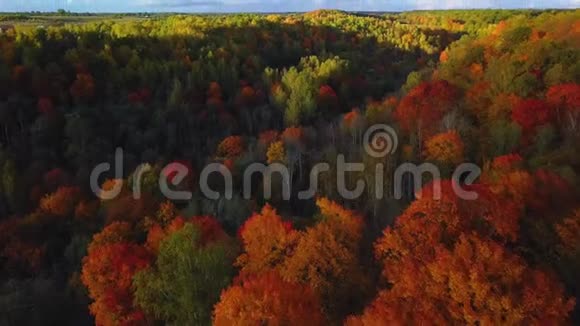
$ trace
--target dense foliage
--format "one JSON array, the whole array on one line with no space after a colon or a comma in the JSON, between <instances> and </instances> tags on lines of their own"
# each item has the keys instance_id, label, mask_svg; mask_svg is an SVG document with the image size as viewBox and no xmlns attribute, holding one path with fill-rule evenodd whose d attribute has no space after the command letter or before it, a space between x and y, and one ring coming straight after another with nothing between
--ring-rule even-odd
<instances>
[{"instance_id":1,"label":"dense foliage","mask_svg":"<svg viewBox=\"0 0 580 326\"><path fill-rule=\"evenodd\" d=\"M282 15L72 16L7 15L0 17L0 261L0 324L194 325L203 324L231 325L345 324L360 325L393 324L562 324L580 321L577 299L580 294L580 179L580 10L570 11L472 11L420 12L366 16L334 11ZM232 174L232 198L206 198L198 186L204 166L220 162ZM434 200L438 179L426 179L418 189L407 175L401 182L402 198L395 198L395 170L401 163L434 163L441 169L441 198ZM363 150L365 130L375 124L390 124L398 134L399 150L380 159ZM289 179L272 177L271 197L261 188L263 177L251 178L251 198L244 196L244 169L253 163L281 163L288 167ZM119 189L117 197L103 200L90 190L90 171L101 162L115 163L114 152L123 148L123 175L114 175L112 169L97 181L104 191ZM363 162L373 168L350 173L343 181L349 190L365 180L363 196L347 200L336 182L337 155L342 153L348 162ZM481 167L482 174L472 185L452 176L455 166L470 161ZM298 193L309 188L312 167L321 162L328 162L330 171L320 174L314 199L299 199ZM176 183L174 190L191 190L192 198L168 201L159 189L158 177ZM460 199L453 191L459 184L478 196L475 200ZM223 189L223 178L216 173L207 178L212 189ZM183 178L163 167L185 165L189 174ZM283 187L290 185L290 199L285 201ZM382 162L381 174L373 167ZM386 198L374 197L379 190Z\"/></svg>"}]
</instances>

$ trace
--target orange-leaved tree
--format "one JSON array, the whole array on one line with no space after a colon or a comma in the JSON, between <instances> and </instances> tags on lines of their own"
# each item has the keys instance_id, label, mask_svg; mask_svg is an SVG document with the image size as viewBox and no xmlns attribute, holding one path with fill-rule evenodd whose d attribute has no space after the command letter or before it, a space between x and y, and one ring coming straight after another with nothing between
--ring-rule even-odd
<instances>
[{"instance_id":1,"label":"orange-leaved tree","mask_svg":"<svg viewBox=\"0 0 580 326\"><path fill-rule=\"evenodd\" d=\"M217 326L238 325L325 325L325 319L318 298L308 285L285 281L275 271L262 274L249 276L241 278L237 283L223 292L220 299L214 310L213 324Z\"/></svg>"},{"instance_id":2,"label":"orange-leaved tree","mask_svg":"<svg viewBox=\"0 0 580 326\"><path fill-rule=\"evenodd\" d=\"M361 217L353 211L344 208L336 203L324 198L316 200L321 212L322 220L314 226L308 229L300 236L293 254L284 261L280 272L285 279L309 285L321 298L325 311L332 320L341 320L361 298L366 290L366 279L359 260L360 241L362 237L363 222Z\"/></svg>"},{"instance_id":3,"label":"orange-leaved tree","mask_svg":"<svg viewBox=\"0 0 580 326\"><path fill-rule=\"evenodd\" d=\"M501 245L489 239L482 238L474 234L462 234L453 246L442 244L432 244L433 258L428 260L409 260L401 261L400 276L390 289L382 290L375 301L366 309L362 316L348 318L348 325L402 324L489 324L525 324L540 325L565 323L575 303L573 299L566 298L563 287L551 274L529 267L522 258L510 252Z\"/></svg>"},{"instance_id":4,"label":"orange-leaved tree","mask_svg":"<svg viewBox=\"0 0 580 326\"><path fill-rule=\"evenodd\" d=\"M284 143L281 141L278 141L271 143L268 149L266 154L267 158L267 162L270 164L277 162L283 162L285 158L286 154L285 153Z\"/></svg>"},{"instance_id":5,"label":"orange-leaved tree","mask_svg":"<svg viewBox=\"0 0 580 326\"><path fill-rule=\"evenodd\" d=\"M259 214L254 214L241 228L240 235L243 245L243 252L235 263L241 268L241 277L274 271L278 272L285 281L308 285L321 300L325 312L330 319L337 321L353 310L355 305L365 293L367 282L359 261L360 241L362 237L363 222L361 217L353 211L346 209L340 205L327 199L323 198L316 201L320 211L321 219L317 224L301 232L293 230L290 223L284 222L271 206L266 205Z\"/></svg>"},{"instance_id":6,"label":"orange-leaved tree","mask_svg":"<svg viewBox=\"0 0 580 326\"><path fill-rule=\"evenodd\" d=\"M420 145L424 137L428 137L435 132L439 122L446 112L450 110L457 97L457 92L456 88L447 82L439 80L440 81L425 82L414 88L402 99L394 113L403 131L415 136Z\"/></svg>"},{"instance_id":7,"label":"orange-leaved tree","mask_svg":"<svg viewBox=\"0 0 580 326\"><path fill-rule=\"evenodd\" d=\"M76 206L80 199L80 189L77 187L71 187L65 186L63 187L59 187L56 192L48 195L41 199L40 204L40 208L44 211L50 214L60 217L68 217L73 215Z\"/></svg>"},{"instance_id":8,"label":"orange-leaved tree","mask_svg":"<svg viewBox=\"0 0 580 326\"><path fill-rule=\"evenodd\" d=\"M462 139L456 131L448 131L446 132L437 134L426 140L425 145L424 154L428 160L439 162L445 164L460 164L464 158L464 145Z\"/></svg>"},{"instance_id":9,"label":"orange-leaved tree","mask_svg":"<svg viewBox=\"0 0 580 326\"><path fill-rule=\"evenodd\" d=\"M244 139L240 136L229 136L222 141L218 146L216 155L221 158L234 159L240 156L244 152L245 146Z\"/></svg>"},{"instance_id":10,"label":"orange-leaved tree","mask_svg":"<svg viewBox=\"0 0 580 326\"><path fill-rule=\"evenodd\" d=\"M434 199L434 188L428 184L422 191L422 197L411 204L398 218L394 226L386 228L383 232L383 237L378 240L375 247L378 260L384 263L383 274L390 282L396 282L405 275L401 269L407 268L405 264L412 262L422 264L426 261L434 260L434 246L438 244L453 244L462 233L476 232L482 236L491 237L502 242L511 242L517 240L521 213L521 207L496 195L485 185L475 185L463 188L477 194L477 199L469 200L458 197L453 187L452 181L445 180L440 182L441 188L440 199Z\"/></svg>"},{"instance_id":11,"label":"orange-leaved tree","mask_svg":"<svg viewBox=\"0 0 580 326\"><path fill-rule=\"evenodd\" d=\"M292 227L291 222L285 222L268 203L262 209L260 213L254 213L244 224L239 230L239 234L243 244L243 252L238 258L236 263L241 269L241 274L252 273L261 273L278 267L291 253L299 235Z\"/></svg>"},{"instance_id":12,"label":"orange-leaved tree","mask_svg":"<svg viewBox=\"0 0 580 326\"><path fill-rule=\"evenodd\" d=\"M144 323L146 317L142 311L134 307L131 288L133 276L139 271L149 266L152 258L148 250L142 246L130 241L132 231L129 224L120 222L111 224L94 236L93 241L89 246L87 255L83 260L81 280L88 290L90 298L94 300L90 307L90 311L95 317L96 324L105 326L112 325L136 325Z\"/></svg>"},{"instance_id":13,"label":"orange-leaved tree","mask_svg":"<svg viewBox=\"0 0 580 326\"><path fill-rule=\"evenodd\" d=\"M565 321L574 304L573 300L565 298L563 287L551 274L529 267L523 259L509 251L504 245L518 240L520 220L523 206L517 197L509 197L510 189L499 192L488 184L476 184L466 188L478 195L474 200L463 199L457 196L451 181L441 181L441 199L434 200L434 187L426 186L422 197L411 204L397 220L395 226L387 228L375 246L376 256L383 266L382 275L391 285L389 289L381 290L376 299L361 316L348 318L351 325L372 325L374 320L387 324L478 324L560 323ZM510 173L514 164L508 163L517 160L514 156L494 163L499 167L505 165L509 166L501 173Z\"/></svg>"}]
</instances>

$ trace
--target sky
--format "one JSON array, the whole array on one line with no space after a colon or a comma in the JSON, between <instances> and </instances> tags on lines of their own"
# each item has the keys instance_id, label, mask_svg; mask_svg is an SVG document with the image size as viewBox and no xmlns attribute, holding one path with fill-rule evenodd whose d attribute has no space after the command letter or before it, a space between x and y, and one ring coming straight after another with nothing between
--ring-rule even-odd
<instances>
[{"instance_id":1,"label":"sky","mask_svg":"<svg viewBox=\"0 0 580 326\"><path fill-rule=\"evenodd\" d=\"M580 8L580 0L0 0L0 12L29 11L55 11L59 8L75 12L296 12L309 11L319 9L337 9L353 11L397 11L439 9L501 8L507 9L518 8Z\"/></svg>"}]
</instances>

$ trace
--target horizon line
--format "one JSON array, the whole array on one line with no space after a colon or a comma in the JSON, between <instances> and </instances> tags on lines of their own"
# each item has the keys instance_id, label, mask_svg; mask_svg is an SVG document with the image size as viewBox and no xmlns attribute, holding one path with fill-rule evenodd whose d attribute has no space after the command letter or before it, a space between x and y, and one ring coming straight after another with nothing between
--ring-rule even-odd
<instances>
[{"instance_id":1,"label":"horizon line","mask_svg":"<svg viewBox=\"0 0 580 326\"><path fill-rule=\"evenodd\" d=\"M537 8L524 8L526 7L517 8L480 7L482 8L460 8L438 9L421 9L399 10L350 10L327 8L323 8L305 11L218 11L97 11L82 11L66 10L62 8L66 13L73 14L105 14L166 14L253 14L304 14L319 11L336 11L348 13L393 13L416 12L472 11L484 11L488 10L507 11L537 11L560 10L565 11L580 10L580 7L574 8L559 8L555 7ZM59 10L53 11L31 10L29 11L0 11L0 14L29 14L33 15L44 14L59 14Z\"/></svg>"}]
</instances>

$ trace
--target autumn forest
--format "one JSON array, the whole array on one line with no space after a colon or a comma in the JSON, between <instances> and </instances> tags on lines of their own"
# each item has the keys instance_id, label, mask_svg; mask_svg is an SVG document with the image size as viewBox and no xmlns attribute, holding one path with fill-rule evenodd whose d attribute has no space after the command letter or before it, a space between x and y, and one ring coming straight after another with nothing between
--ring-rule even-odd
<instances>
[{"instance_id":1,"label":"autumn forest","mask_svg":"<svg viewBox=\"0 0 580 326\"><path fill-rule=\"evenodd\" d=\"M580 10L462 10L367 14L323 10L300 14L153 15L5 14L0 16L0 325L494 325L570 325L580 323L580 93ZM397 135L397 150L377 158L365 150L365 132L374 125L389 125ZM91 186L91 173L100 163L115 165L119 147L123 152L121 176L112 168L98 177L100 191L120 190L113 198L105 198ZM399 189L394 189L398 165L430 163L441 171L438 176L405 174ZM243 172L254 163L285 165L289 178L256 174L248 180ZM350 172L337 185L338 155L349 161L373 168ZM307 200L297 195L312 185L311 170L323 161L330 169L318 175L316 193ZM464 162L479 167L476 180L454 176L456 168ZM160 188L160 180L192 195L186 199L168 198ZM216 163L232 177L229 183L218 173L204 175L204 167ZM364 183L362 195L346 199L341 187L352 189ZM185 165L188 175L179 178L164 167ZM199 185L202 179L221 196L209 198ZM474 198L457 196L457 187L468 190ZM245 182L252 184L250 197L245 195ZM272 182L271 195L261 185ZM291 189L287 199L282 192L285 186Z\"/></svg>"}]
</instances>

